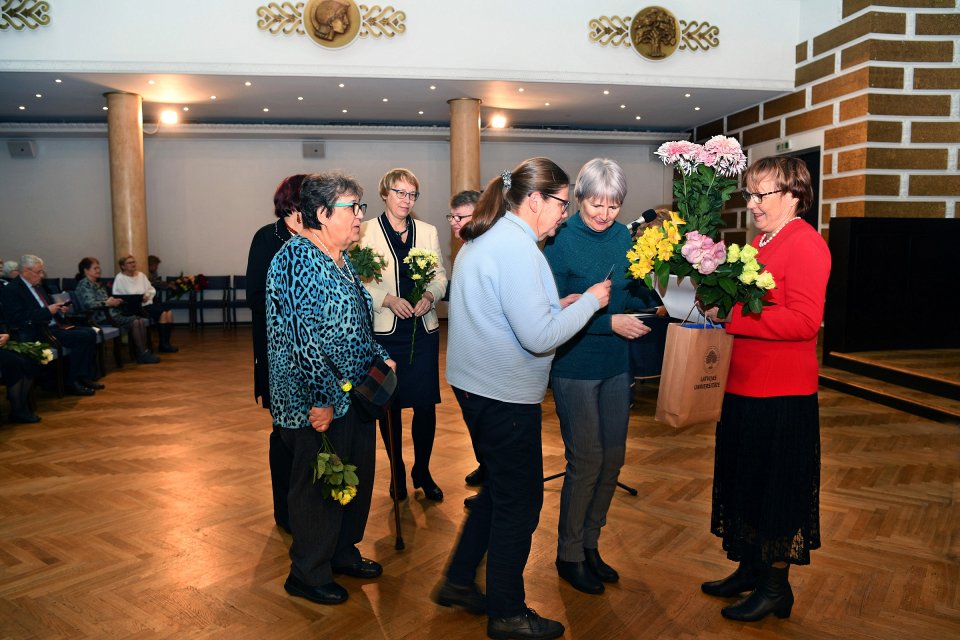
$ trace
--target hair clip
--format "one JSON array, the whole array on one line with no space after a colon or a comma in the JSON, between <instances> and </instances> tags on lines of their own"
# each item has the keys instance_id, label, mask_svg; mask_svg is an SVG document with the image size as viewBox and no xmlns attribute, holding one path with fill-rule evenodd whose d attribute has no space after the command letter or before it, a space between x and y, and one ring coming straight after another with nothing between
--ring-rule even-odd
<instances>
[{"instance_id":1,"label":"hair clip","mask_svg":"<svg viewBox=\"0 0 960 640\"><path fill-rule=\"evenodd\" d=\"M512 185L512 173L509 171L503 171L500 175L503 181L504 188L509 190Z\"/></svg>"}]
</instances>

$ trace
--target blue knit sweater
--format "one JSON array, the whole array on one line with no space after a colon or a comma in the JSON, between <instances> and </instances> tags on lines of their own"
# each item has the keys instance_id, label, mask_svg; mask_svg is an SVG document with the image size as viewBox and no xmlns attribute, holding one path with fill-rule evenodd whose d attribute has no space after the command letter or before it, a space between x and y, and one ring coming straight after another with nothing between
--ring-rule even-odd
<instances>
[{"instance_id":1,"label":"blue knit sweater","mask_svg":"<svg viewBox=\"0 0 960 640\"><path fill-rule=\"evenodd\" d=\"M545 245L544 254L553 272L560 297L579 292L602 280L613 265L611 276L612 285L609 305L599 311L575 337L558 348L552 369L552 375L565 378L597 380L612 377L629 371L629 341L612 332L611 316L625 311L649 308L660 304L658 297L641 282L630 279L627 274L629 262L625 256L633 243L626 225L615 223L603 232L596 232L587 227L579 214L571 217Z\"/></svg>"}]
</instances>

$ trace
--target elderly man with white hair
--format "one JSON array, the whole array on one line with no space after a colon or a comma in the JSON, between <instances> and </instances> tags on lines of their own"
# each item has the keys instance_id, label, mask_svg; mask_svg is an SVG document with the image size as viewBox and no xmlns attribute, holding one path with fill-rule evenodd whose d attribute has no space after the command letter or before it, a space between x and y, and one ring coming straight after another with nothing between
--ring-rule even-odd
<instances>
[{"instance_id":1,"label":"elderly man with white hair","mask_svg":"<svg viewBox=\"0 0 960 640\"><path fill-rule=\"evenodd\" d=\"M19 262L19 276L2 288L3 304L7 321L17 339L24 341L45 341L47 333L70 351L65 374L65 392L71 395L84 396L94 395L94 389L104 389L103 385L94 381L97 371L95 358L97 337L93 328L72 326L67 322L62 312L69 302L54 302L42 287L44 268L43 260L34 255L23 255Z\"/></svg>"}]
</instances>

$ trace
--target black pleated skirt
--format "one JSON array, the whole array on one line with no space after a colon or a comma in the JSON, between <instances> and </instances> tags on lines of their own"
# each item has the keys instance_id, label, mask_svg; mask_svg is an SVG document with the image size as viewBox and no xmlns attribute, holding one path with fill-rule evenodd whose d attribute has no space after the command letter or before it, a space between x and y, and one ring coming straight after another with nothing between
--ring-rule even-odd
<instances>
[{"instance_id":1,"label":"black pleated skirt","mask_svg":"<svg viewBox=\"0 0 960 640\"><path fill-rule=\"evenodd\" d=\"M413 343L413 358L411 363L411 338L415 319L411 318L403 320L398 319L396 330L390 334L375 334L375 338L388 352L397 364L398 392L394 400L394 407L405 408L440 404L439 374L439 329L428 333L421 318L416 318L417 326L416 334Z\"/></svg>"},{"instance_id":2,"label":"black pleated skirt","mask_svg":"<svg viewBox=\"0 0 960 640\"><path fill-rule=\"evenodd\" d=\"M817 395L756 398L727 393L724 398L721 420L717 425L711 524L711 531L722 539L723 548L731 560L740 560L748 556L758 556L764 564L780 561L796 564L810 564L809 551L820 547L819 504L820 467L819 411Z\"/></svg>"}]
</instances>

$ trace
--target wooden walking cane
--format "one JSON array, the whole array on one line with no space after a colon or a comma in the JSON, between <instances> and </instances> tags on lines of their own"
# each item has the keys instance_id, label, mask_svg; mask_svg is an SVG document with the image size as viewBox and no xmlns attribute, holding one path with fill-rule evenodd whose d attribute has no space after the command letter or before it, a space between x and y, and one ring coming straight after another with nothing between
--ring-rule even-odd
<instances>
[{"instance_id":1,"label":"wooden walking cane","mask_svg":"<svg viewBox=\"0 0 960 640\"><path fill-rule=\"evenodd\" d=\"M399 502L398 496L399 490L399 484L396 472L396 466L394 453L395 449L392 426L392 401L385 409L387 425L388 454L390 459L391 479L394 490L392 494L395 522L396 534L395 549L399 551L405 549L405 546L402 535Z\"/></svg>"}]
</instances>

